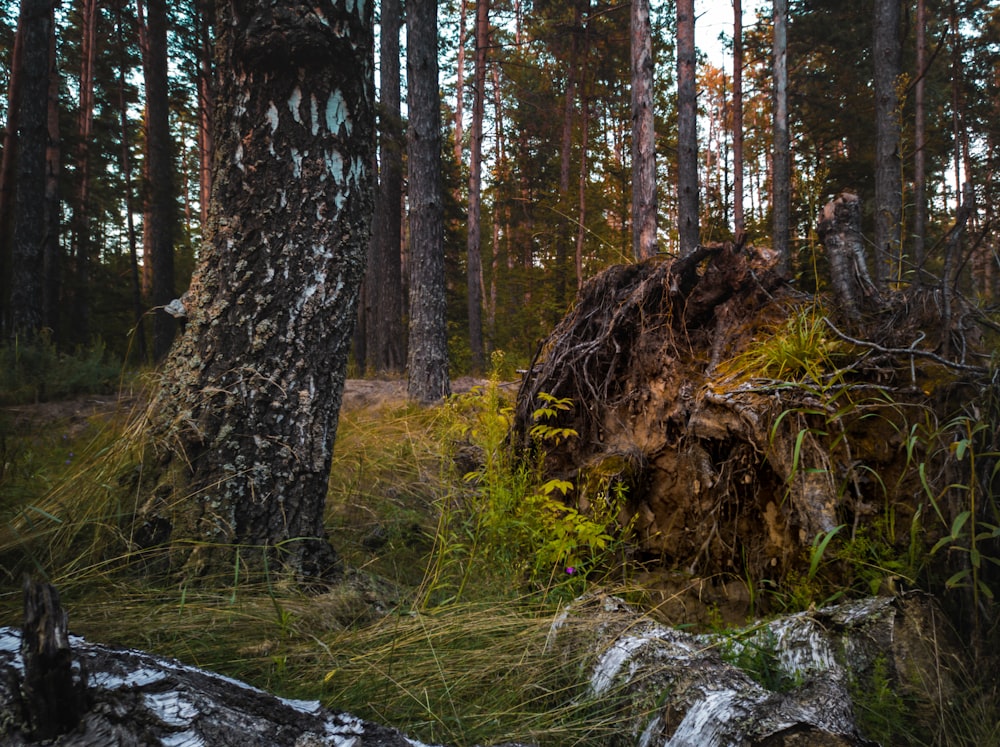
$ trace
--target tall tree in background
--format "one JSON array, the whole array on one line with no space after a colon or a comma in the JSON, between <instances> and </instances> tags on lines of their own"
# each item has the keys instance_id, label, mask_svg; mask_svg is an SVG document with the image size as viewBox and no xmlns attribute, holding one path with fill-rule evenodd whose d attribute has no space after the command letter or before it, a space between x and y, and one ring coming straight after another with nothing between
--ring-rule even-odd
<instances>
[{"instance_id":1,"label":"tall tree in background","mask_svg":"<svg viewBox=\"0 0 1000 747\"><path fill-rule=\"evenodd\" d=\"M80 343L86 342L90 335L90 271L93 233L90 226L91 218L91 154L94 114L94 66L97 53L96 24L99 11L97 0L83 0L80 4L81 59L78 84L79 94L75 180L76 191L72 222L73 274L73 337Z\"/></svg>"},{"instance_id":2,"label":"tall tree in background","mask_svg":"<svg viewBox=\"0 0 1000 747\"><path fill-rule=\"evenodd\" d=\"M12 264L12 232L16 186L16 169L17 132L19 125L21 74L21 64L24 32L23 24L18 20L9 61L10 67L5 125L3 133L3 148L0 157L0 339L5 339L9 325Z\"/></svg>"},{"instance_id":3,"label":"tall tree in background","mask_svg":"<svg viewBox=\"0 0 1000 747\"><path fill-rule=\"evenodd\" d=\"M56 35L52 33L49 40L49 52L48 91L46 99L47 115L47 139L45 153L45 182L43 218L45 228L42 250L42 325L50 331L53 340L60 341L60 318L62 279L62 249L60 242L61 206L60 202L61 150L60 119L60 77L58 73Z\"/></svg>"},{"instance_id":4,"label":"tall tree in background","mask_svg":"<svg viewBox=\"0 0 1000 747\"><path fill-rule=\"evenodd\" d=\"M927 214L926 177L927 179L926 95L927 59L926 0L917 0L915 25L916 47L916 80L914 86L914 108L913 221L911 238L912 244L912 260L915 271L913 278L915 284L920 285L922 280L926 235Z\"/></svg>"},{"instance_id":5,"label":"tall tree in background","mask_svg":"<svg viewBox=\"0 0 1000 747\"><path fill-rule=\"evenodd\" d=\"M476 12L475 43L476 55L470 148L469 203L468 215L467 258L468 325L472 371L480 374L484 368L485 358L482 329L482 264L481 239L482 149L487 50L489 42L489 0L476 0Z\"/></svg>"},{"instance_id":6,"label":"tall tree in background","mask_svg":"<svg viewBox=\"0 0 1000 747\"><path fill-rule=\"evenodd\" d=\"M199 155L199 191L200 223L203 228L208 222L208 213L211 196L211 179L214 148L212 129L214 98L212 19L214 12L214 0L197 0L194 4L197 41L197 93L198 115L197 136Z\"/></svg>"},{"instance_id":7,"label":"tall tree in background","mask_svg":"<svg viewBox=\"0 0 1000 747\"><path fill-rule=\"evenodd\" d=\"M254 547L302 577L328 577L337 571L338 558L326 539L323 522L325 497L372 212L372 166L374 155L373 5L349 0L318 0L274 6L247 0L221 0L218 6L217 63L222 71L216 101L215 141L217 152L211 215L202 263L192 282L185 334L172 350L151 415L154 430L181 451L163 481L167 495L158 490L144 510L143 540L152 544L171 543L175 560L189 576L249 562Z\"/></svg>"},{"instance_id":8,"label":"tall tree in background","mask_svg":"<svg viewBox=\"0 0 1000 747\"><path fill-rule=\"evenodd\" d=\"M409 0L407 7L408 160L409 178L408 182L410 241L409 336L408 361L408 393L411 398L424 402L436 401L450 394L448 366L441 171L441 118L439 100L437 45L437 0Z\"/></svg>"},{"instance_id":9,"label":"tall tree in background","mask_svg":"<svg viewBox=\"0 0 1000 747\"><path fill-rule=\"evenodd\" d=\"M733 190L734 198L733 205L734 235L737 242L741 242L746 231L744 208L744 178L743 147L744 143L743 124L743 25L741 0L734 0L733 61L733 114L732 119L733 141Z\"/></svg>"},{"instance_id":10,"label":"tall tree in background","mask_svg":"<svg viewBox=\"0 0 1000 747\"><path fill-rule=\"evenodd\" d=\"M876 0L873 44L876 144L875 179L875 280L881 290L885 289L891 280L896 279L901 259L900 252L902 208L900 140L901 125L897 84L900 72L900 0Z\"/></svg>"},{"instance_id":11,"label":"tall tree in background","mask_svg":"<svg viewBox=\"0 0 1000 747\"><path fill-rule=\"evenodd\" d=\"M131 70L127 55L125 43L125 10L128 0L119 0L116 10L115 20L116 38L118 53L118 98L120 145L120 165L124 189L124 208L126 224L126 239L128 247L132 306L136 346L136 354L139 361L148 360L143 317L144 313L142 302L140 270L138 255L138 244L134 220L134 197L130 127L126 95L127 78ZM202 215L207 217L208 207L207 202L202 208Z\"/></svg>"},{"instance_id":12,"label":"tall tree in background","mask_svg":"<svg viewBox=\"0 0 1000 747\"><path fill-rule=\"evenodd\" d=\"M687 256L695 250L699 241L699 194L698 171L696 63L694 0L678 0L676 8L677 18L678 116L678 225L681 256Z\"/></svg>"},{"instance_id":13,"label":"tall tree in background","mask_svg":"<svg viewBox=\"0 0 1000 747\"><path fill-rule=\"evenodd\" d=\"M146 89L146 167L144 235L144 262L150 303L154 309L152 354L155 360L161 360L170 348L175 330L174 318L162 309L175 297L174 278L174 241L176 226L175 184L169 116L169 107L166 0L147 0L147 14L143 56L143 64Z\"/></svg>"},{"instance_id":14,"label":"tall tree in background","mask_svg":"<svg viewBox=\"0 0 1000 747\"><path fill-rule=\"evenodd\" d=\"M402 158L404 145L401 113L399 40L401 24L401 0L381 0L379 135L379 178L368 265L364 287L363 332L365 336L365 366L379 374L402 372L405 363L405 338L402 327L402 284L401 249L403 169Z\"/></svg>"},{"instance_id":15,"label":"tall tree in background","mask_svg":"<svg viewBox=\"0 0 1000 747\"><path fill-rule=\"evenodd\" d=\"M37 333L43 322L43 247L47 230L45 211L46 169L46 150L48 138L48 105L51 39L54 33L53 3L49 0L22 0L19 25L22 33L21 67L19 71L22 81L19 121L18 153L11 269L10 306L7 339L31 340Z\"/></svg>"},{"instance_id":16,"label":"tall tree in background","mask_svg":"<svg viewBox=\"0 0 1000 747\"><path fill-rule=\"evenodd\" d=\"M773 114L772 177L772 236L773 248L778 256L778 270L787 274L790 270L790 238L791 166L788 106L787 40L788 12L788 0L773 0L773 44L772 48L773 64Z\"/></svg>"},{"instance_id":17,"label":"tall tree in background","mask_svg":"<svg viewBox=\"0 0 1000 747\"><path fill-rule=\"evenodd\" d=\"M652 53L652 37L649 13L649 0L633 0L631 7L631 89L632 111L632 233L633 255L637 261L656 255L657 247L657 215L655 142L653 98L654 63Z\"/></svg>"}]
</instances>

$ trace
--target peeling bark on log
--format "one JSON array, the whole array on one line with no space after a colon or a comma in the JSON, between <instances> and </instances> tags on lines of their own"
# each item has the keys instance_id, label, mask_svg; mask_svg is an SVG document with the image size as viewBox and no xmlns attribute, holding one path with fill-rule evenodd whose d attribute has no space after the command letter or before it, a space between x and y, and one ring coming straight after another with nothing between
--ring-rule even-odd
<instances>
[{"instance_id":1,"label":"peeling bark on log","mask_svg":"<svg viewBox=\"0 0 1000 747\"><path fill-rule=\"evenodd\" d=\"M420 743L395 730L347 714L330 712L317 702L282 699L238 681L135 650L120 649L94 644L70 635L60 653L68 665L72 643L75 679L83 669L88 673L90 708L75 727L63 734L45 733L46 744L62 747L149 747L157 745L221 747L230 745L241 747L319 747L323 745L342 747L420 747ZM31 663L21 654L22 636L14 628L0 628L0 742L8 747L38 744L44 733L36 730L34 734L24 721L21 692L27 689ZM53 705L66 709L65 701Z\"/></svg>"},{"instance_id":2,"label":"peeling bark on log","mask_svg":"<svg viewBox=\"0 0 1000 747\"><path fill-rule=\"evenodd\" d=\"M724 747L816 745L834 747L874 745L859 732L852 692L864 692L879 659L884 663L892 689L922 707L932 708L935 702L950 695L951 684L944 679L940 646L945 639L939 627L940 615L928 600L917 595L904 598L878 597L788 616L729 635L692 635L668 628L637 612L617 597L596 595L576 601L554 622L549 644L557 654L576 661L582 649L589 650L589 683L584 697L600 701L602 706L630 714L630 735L640 745ZM768 689L725 659L738 656L740 649L755 646L772 654L776 670L795 686L782 693ZM724 649L734 656L722 657Z\"/></svg>"},{"instance_id":3,"label":"peeling bark on log","mask_svg":"<svg viewBox=\"0 0 1000 747\"><path fill-rule=\"evenodd\" d=\"M860 227L861 209L859 197L851 192L843 192L834 200L826 204L820 213L816 230L825 248L830 266L831 283L843 314L852 321L858 320L866 301L878 295L867 268Z\"/></svg>"}]
</instances>

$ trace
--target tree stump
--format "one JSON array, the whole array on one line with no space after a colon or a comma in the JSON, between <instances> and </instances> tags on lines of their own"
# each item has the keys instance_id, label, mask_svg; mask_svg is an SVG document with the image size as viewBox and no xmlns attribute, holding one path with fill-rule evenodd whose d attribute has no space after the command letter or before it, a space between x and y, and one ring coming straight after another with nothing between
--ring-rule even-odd
<instances>
[{"instance_id":1,"label":"tree stump","mask_svg":"<svg viewBox=\"0 0 1000 747\"><path fill-rule=\"evenodd\" d=\"M85 670L73 671L72 656L68 633L68 616L61 606L58 591L51 585L26 579L24 586L24 618L21 641L21 649L24 665L24 675L21 692L24 720L28 731L35 740L51 739L73 730L87 710Z\"/></svg>"},{"instance_id":2,"label":"tree stump","mask_svg":"<svg viewBox=\"0 0 1000 747\"><path fill-rule=\"evenodd\" d=\"M845 191L823 207L818 218L817 231L826 251L830 267L831 284L843 314L852 321L858 321L863 307L868 299L877 297L877 291L867 269L860 226L861 220L861 204L857 194Z\"/></svg>"}]
</instances>

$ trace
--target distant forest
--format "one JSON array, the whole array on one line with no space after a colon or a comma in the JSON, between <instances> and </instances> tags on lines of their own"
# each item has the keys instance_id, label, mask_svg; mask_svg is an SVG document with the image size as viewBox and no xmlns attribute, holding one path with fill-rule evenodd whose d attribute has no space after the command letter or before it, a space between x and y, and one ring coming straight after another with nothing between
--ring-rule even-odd
<instances>
[{"instance_id":1,"label":"distant forest","mask_svg":"<svg viewBox=\"0 0 1000 747\"><path fill-rule=\"evenodd\" d=\"M998 169L1000 154L1000 6L987 0L882 0L863 6L831 0L780 1L742 12L737 0L724 61L698 52L694 72L697 114L693 146L683 126L683 44L693 19L683 3L653 2L649 8L655 145L655 251L682 254L681 225L693 225L702 243L736 240L765 247L787 231L789 274L807 292L826 284L825 255L813 229L822 206L844 190L860 196L865 243L879 282L942 284L981 302L992 303L998 293ZM17 338L22 304L37 304L35 325L63 350L100 343L135 364L157 360L168 350L177 322L161 309L186 291L207 219L213 159L212 120L218 79L231 73L214 65L213 0L119 2L23 0L0 3L0 118L4 125L0 174L0 294L4 340ZM490 350L500 349L521 366L571 304L580 285L604 267L633 260L633 46L630 5L596 0L479 0L441 3L438 8L448 346L453 371L481 368ZM363 300L354 357L355 373L403 368L409 243L406 219L383 226L378 218L373 234L389 247L398 284L384 284L385 255L369 251L369 282L396 294L395 302ZM377 4L375 66L379 88L380 200L407 207L407 181L384 188L389 153L405 159L406 67L405 11L397 0ZM28 176L17 166L32 127L45 129L45 179ZM382 354L365 337L376 315L391 314L394 353ZM26 268L17 257L19 223L45 244L40 261ZM683 153L696 153L696 201L684 202ZM786 81L776 74L776 19L787 34ZM787 116L788 172L776 160L782 113ZM48 99L21 95L22 90L38 90L42 75ZM776 211L775 195L787 194L787 211Z\"/></svg>"}]
</instances>

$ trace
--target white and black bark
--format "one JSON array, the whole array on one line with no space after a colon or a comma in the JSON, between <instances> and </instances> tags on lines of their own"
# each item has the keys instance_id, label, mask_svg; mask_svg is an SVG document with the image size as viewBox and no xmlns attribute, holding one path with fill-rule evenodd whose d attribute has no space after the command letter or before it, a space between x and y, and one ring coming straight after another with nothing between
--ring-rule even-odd
<instances>
[{"instance_id":1,"label":"white and black bark","mask_svg":"<svg viewBox=\"0 0 1000 747\"><path fill-rule=\"evenodd\" d=\"M884 291L890 281L896 278L901 258L900 253L902 211L900 142L901 126L897 85L900 72L900 0L878 0L875 5L874 42L874 84L876 140L875 186L875 277L880 289Z\"/></svg>"},{"instance_id":2,"label":"white and black bark","mask_svg":"<svg viewBox=\"0 0 1000 747\"><path fill-rule=\"evenodd\" d=\"M633 609L618 598L595 594L574 601L554 622L549 639L550 651L589 671L589 684L581 697L602 708L631 715L624 730L635 744L680 747L722 747L727 745L857 747L873 745L861 731L857 716L864 704L853 699L878 684L920 714L954 691L947 665L957 664L956 648L943 615L929 599L920 596L871 598L785 616L729 634L694 635L664 626ZM743 661L751 664L745 670L736 665Z\"/></svg>"},{"instance_id":3,"label":"white and black bark","mask_svg":"<svg viewBox=\"0 0 1000 747\"><path fill-rule=\"evenodd\" d=\"M407 5L408 137L408 180L410 249L408 396L423 403L436 401L450 394L447 342L441 171L441 116L440 112L437 51L437 5L435 0L410 0Z\"/></svg>"},{"instance_id":4,"label":"white and black bark","mask_svg":"<svg viewBox=\"0 0 1000 747\"><path fill-rule=\"evenodd\" d=\"M217 63L228 74L220 77L216 103L214 197L203 258L186 299L187 331L172 351L152 416L162 435L181 447L184 462L176 468L190 470L184 495L155 494L145 509L145 541L170 545L189 576L222 562L232 568L234 546L264 549L302 577L327 577L337 572L337 556L326 540L323 522L326 489L371 220L374 135L373 31L371 4L349 0L263 5L247 0L233 0L218 4Z\"/></svg>"},{"instance_id":5,"label":"white and black bark","mask_svg":"<svg viewBox=\"0 0 1000 747\"><path fill-rule=\"evenodd\" d=\"M694 0L678 0L677 7L678 126L678 228L681 256L691 255L699 245L699 206L697 122L696 60Z\"/></svg>"},{"instance_id":6,"label":"white and black bark","mask_svg":"<svg viewBox=\"0 0 1000 747\"><path fill-rule=\"evenodd\" d=\"M788 0L773 0L773 127L772 182L772 247L778 256L778 271L787 274L790 268L790 219L791 165L788 100L787 39L788 15Z\"/></svg>"},{"instance_id":7,"label":"white and black bark","mask_svg":"<svg viewBox=\"0 0 1000 747\"><path fill-rule=\"evenodd\" d=\"M631 94L632 116L632 241L634 259L640 260L655 256L657 249L657 216L655 139L653 101L654 64L653 60L649 0L633 0L631 7L631 59L632 79Z\"/></svg>"},{"instance_id":8,"label":"white and black bark","mask_svg":"<svg viewBox=\"0 0 1000 747\"><path fill-rule=\"evenodd\" d=\"M819 216L816 230L825 249L830 267L830 280L841 314L853 321L858 321L864 308L869 305L869 300L877 297L877 291L868 272L861 231L861 204L857 194L845 191L824 206Z\"/></svg>"}]
</instances>

